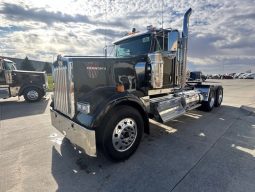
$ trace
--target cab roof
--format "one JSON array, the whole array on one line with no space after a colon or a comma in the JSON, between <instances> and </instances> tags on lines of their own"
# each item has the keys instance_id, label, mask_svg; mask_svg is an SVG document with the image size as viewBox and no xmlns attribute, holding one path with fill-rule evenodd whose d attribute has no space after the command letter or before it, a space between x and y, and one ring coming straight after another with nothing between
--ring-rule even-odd
<instances>
[{"instance_id":1,"label":"cab roof","mask_svg":"<svg viewBox=\"0 0 255 192\"><path fill-rule=\"evenodd\" d=\"M121 38L122 39L118 39L118 40L113 42L113 44L117 44L125 40L135 37L143 36L144 35L152 33L150 32L152 31L148 31L146 32L142 32L132 33Z\"/></svg>"},{"instance_id":2,"label":"cab roof","mask_svg":"<svg viewBox=\"0 0 255 192\"><path fill-rule=\"evenodd\" d=\"M145 32L138 32L129 34L125 36L120 39L117 39L119 40L113 42L113 44L117 44L121 42L132 38L141 36L150 34L155 33L162 31L177 31L179 30L171 29L172 28L162 29L164 30L160 29L153 28Z\"/></svg>"},{"instance_id":3,"label":"cab roof","mask_svg":"<svg viewBox=\"0 0 255 192\"><path fill-rule=\"evenodd\" d=\"M14 64L14 62L8 59L0 57L0 61L1 60L8 62L13 62Z\"/></svg>"}]
</instances>

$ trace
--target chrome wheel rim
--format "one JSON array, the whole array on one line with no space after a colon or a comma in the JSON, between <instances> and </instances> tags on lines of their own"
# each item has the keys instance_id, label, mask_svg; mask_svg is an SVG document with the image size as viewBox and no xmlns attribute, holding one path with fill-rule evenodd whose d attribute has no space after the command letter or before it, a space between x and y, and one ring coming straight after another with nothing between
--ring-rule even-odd
<instances>
[{"instance_id":1,"label":"chrome wheel rim","mask_svg":"<svg viewBox=\"0 0 255 192\"><path fill-rule=\"evenodd\" d=\"M218 103L220 104L222 102L223 96L221 89L218 94Z\"/></svg>"},{"instance_id":2,"label":"chrome wheel rim","mask_svg":"<svg viewBox=\"0 0 255 192\"><path fill-rule=\"evenodd\" d=\"M32 90L28 92L27 95L28 99L31 100L36 100L37 99L39 95L37 91L33 90Z\"/></svg>"},{"instance_id":3,"label":"chrome wheel rim","mask_svg":"<svg viewBox=\"0 0 255 192\"><path fill-rule=\"evenodd\" d=\"M211 109L214 105L215 99L214 97L213 97L211 97L210 104Z\"/></svg>"},{"instance_id":4,"label":"chrome wheel rim","mask_svg":"<svg viewBox=\"0 0 255 192\"><path fill-rule=\"evenodd\" d=\"M134 143L136 139L137 135L137 125L135 121L131 118L125 118L118 123L114 129L112 136L112 143L116 151L123 152L128 150Z\"/></svg>"}]
</instances>

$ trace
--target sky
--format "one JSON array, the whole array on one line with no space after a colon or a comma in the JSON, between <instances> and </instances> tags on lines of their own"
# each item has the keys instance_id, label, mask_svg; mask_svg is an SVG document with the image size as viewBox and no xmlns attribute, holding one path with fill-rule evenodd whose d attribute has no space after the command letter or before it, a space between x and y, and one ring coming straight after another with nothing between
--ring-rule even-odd
<instances>
[{"instance_id":1,"label":"sky","mask_svg":"<svg viewBox=\"0 0 255 192\"><path fill-rule=\"evenodd\" d=\"M90 0L0 0L0 55L12 57L23 58L27 56L31 59L51 62L55 59L57 54L70 55L102 55L105 42L109 45L114 41L122 37L134 27L139 31L145 31L148 25L152 25L160 28L163 9L164 27L182 30L182 24L183 16L186 10L191 7L193 12L190 18L190 31L188 48L188 66L190 70L200 70L206 74L219 73L243 72L249 70L255 71L255 0L249 0L143 0L104 0L102 1Z\"/></svg>"}]
</instances>

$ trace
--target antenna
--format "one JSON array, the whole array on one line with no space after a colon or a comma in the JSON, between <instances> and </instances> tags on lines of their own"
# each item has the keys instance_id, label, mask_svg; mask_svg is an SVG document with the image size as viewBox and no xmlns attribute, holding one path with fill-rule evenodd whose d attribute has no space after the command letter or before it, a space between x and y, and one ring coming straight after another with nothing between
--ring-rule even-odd
<instances>
[{"instance_id":1,"label":"antenna","mask_svg":"<svg viewBox=\"0 0 255 192\"><path fill-rule=\"evenodd\" d=\"M104 41L105 45L104 46L104 54L106 58L107 56L107 49L106 36L107 30L105 25L104 33ZM107 10L108 0L105 0L105 7L104 12L105 10L105 16L104 21L105 19L105 23L106 25L107 19Z\"/></svg>"},{"instance_id":2,"label":"antenna","mask_svg":"<svg viewBox=\"0 0 255 192\"><path fill-rule=\"evenodd\" d=\"M164 0L162 0L161 7L161 20L162 30L164 26L164 6L163 8L164 4Z\"/></svg>"},{"instance_id":3,"label":"antenna","mask_svg":"<svg viewBox=\"0 0 255 192\"><path fill-rule=\"evenodd\" d=\"M163 47L162 45L163 49L163 52L165 48L164 47L165 43L165 39L164 28L163 29L164 25L164 0L162 0L161 7L162 8L161 11L161 23L162 27L163 37L162 36L163 40L162 43L163 41Z\"/></svg>"}]
</instances>

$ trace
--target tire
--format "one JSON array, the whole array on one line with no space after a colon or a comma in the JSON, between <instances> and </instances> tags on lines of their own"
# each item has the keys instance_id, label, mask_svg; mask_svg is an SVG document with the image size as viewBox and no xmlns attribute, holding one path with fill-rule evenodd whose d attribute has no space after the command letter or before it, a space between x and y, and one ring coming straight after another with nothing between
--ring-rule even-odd
<instances>
[{"instance_id":1,"label":"tire","mask_svg":"<svg viewBox=\"0 0 255 192\"><path fill-rule=\"evenodd\" d=\"M43 91L36 87L29 87L25 89L23 94L24 98L27 102L36 102L41 100L43 96Z\"/></svg>"},{"instance_id":2,"label":"tire","mask_svg":"<svg viewBox=\"0 0 255 192\"><path fill-rule=\"evenodd\" d=\"M210 91L208 101L204 101L203 100L202 105L200 109L207 112L213 111L211 110L214 108L215 104L215 90L211 88L210 87Z\"/></svg>"},{"instance_id":3,"label":"tire","mask_svg":"<svg viewBox=\"0 0 255 192\"><path fill-rule=\"evenodd\" d=\"M144 128L144 122L142 117L140 113L134 107L124 106L119 106L113 109L112 112L107 115L104 119L96 134L97 138L98 146L109 159L116 161L122 161L127 159L135 152L139 145L143 134Z\"/></svg>"},{"instance_id":4,"label":"tire","mask_svg":"<svg viewBox=\"0 0 255 192\"><path fill-rule=\"evenodd\" d=\"M222 87L218 87L218 89L216 91L216 96L215 105L213 106L217 107L220 107L223 100L223 88Z\"/></svg>"},{"instance_id":5,"label":"tire","mask_svg":"<svg viewBox=\"0 0 255 192\"><path fill-rule=\"evenodd\" d=\"M62 141L62 144L72 144L70 140L66 137L64 137Z\"/></svg>"}]
</instances>

